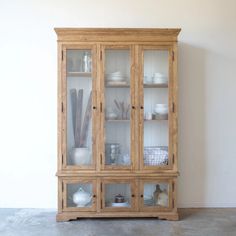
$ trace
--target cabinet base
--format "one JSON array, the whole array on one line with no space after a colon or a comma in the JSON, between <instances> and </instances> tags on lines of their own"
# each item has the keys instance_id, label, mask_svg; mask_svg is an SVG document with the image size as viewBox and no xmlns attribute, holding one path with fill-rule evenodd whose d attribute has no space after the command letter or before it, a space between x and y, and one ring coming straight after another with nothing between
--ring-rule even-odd
<instances>
[{"instance_id":1,"label":"cabinet base","mask_svg":"<svg viewBox=\"0 0 236 236\"><path fill-rule=\"evenodd\" d=\"M74 220L76 220L80 218L124 218L131 218L129 217L136 218L146 217L153 218L157 218L163 220L170 220L174 221L179 220L179 217L178 212L158 212L160 213L152 212L125 212L107 213L109 212L101 213L93 213L75 212L61 212L63 213L58 213L56 216L56 220L59 222Z\"/></svg>"}]
</instances>

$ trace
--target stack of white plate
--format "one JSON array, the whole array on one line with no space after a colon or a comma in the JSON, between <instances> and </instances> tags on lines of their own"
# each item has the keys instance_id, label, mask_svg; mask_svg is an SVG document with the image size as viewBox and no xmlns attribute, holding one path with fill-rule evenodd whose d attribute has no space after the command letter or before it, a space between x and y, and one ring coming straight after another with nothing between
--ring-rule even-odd
<instances>
[{"instance_id":1,"label":"stack of white plate","mask_svg":"<svg viewBox=\"0 0 236 236\"><path fill-rule=\"evenodd\" d=\"M155 72L152 79L154 84L167 84L168 82L168 80L166 76L162 74L157 72L156 74Z\"/></svg>"},{"instance_id":2,"label":"stack of white plate","mask_svg":"<svg viewBox=\"0 0 236 236\"><path fill-rule=\"evenodd\" d=\"M112 202L111 205L113 207L129 207L129 203L127 202L118 203Z\"/></svg>"},{"instance_id":3,"label":"stack of white plate","mask_svg":"<svg viewBox=\"0 0 236 236\"><path fill-rule=\"evenodd\" d=\"M163 114L168 114L168 105L166 104L155 104L154 113L156 114L160 114L165 115Z\"/></svg>"},{"instance_id":4,"label":"stack of white plate","mask_svg":"<svg viewBox=\"0 0 236 236\"><path fill-rule=\"evenodd\" d=\"M106 78L107 82L126 82L127 76L121 72L119 71L117 71L106 75Z\"/></svg>"}]
</instances>

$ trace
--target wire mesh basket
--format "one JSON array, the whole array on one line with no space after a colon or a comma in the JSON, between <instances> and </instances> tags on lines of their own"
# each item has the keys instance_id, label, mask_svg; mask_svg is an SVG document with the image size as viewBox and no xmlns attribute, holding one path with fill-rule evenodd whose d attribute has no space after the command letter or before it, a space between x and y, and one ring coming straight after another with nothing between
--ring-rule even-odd
<instances>
[{"instance_id":1,"label":"wire mesh basket","mask_svg":"<svg viewBox=\"0 0 236 236\"><path fill-rule=\"evenodd\" d=\"M166 146L148 146L144 147L144 165L152 166L163 165L168 165L168 147Z\"/></svg>"}]
</instances>

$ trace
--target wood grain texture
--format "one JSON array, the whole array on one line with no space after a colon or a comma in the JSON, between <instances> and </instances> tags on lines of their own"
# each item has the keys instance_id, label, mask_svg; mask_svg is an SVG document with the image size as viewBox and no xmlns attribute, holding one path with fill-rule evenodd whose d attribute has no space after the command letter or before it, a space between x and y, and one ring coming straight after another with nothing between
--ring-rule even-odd
<instances>
[{"instance_id":1,"label":"wood grain texture","mask_svg":"<svg viewBox=\"0 0 236 236\"><path fill-rule=\"evenodd\" d=\"M58 208L57 221L66 221L79 218L100 217L155 217L161 219L178 220L177 203L177 178L179 174L177 165L178 153L178 103L177 62L177 39L180 29L107 29L100 28L98 29L89 28L56 28L55 30L58 36L58 169L57 173L58 179ZM168 50L169 54L169 83L168 88L165 86L156 86L169 90L169 109L174 103L174 110L169 110L169 165L166 167L145 167L143 161L143 109L140 108L143 104L143 50L150 49ZM105 82L105 49L130 49L130 104L135 108L131 110L131 132L130 136L131 150L131 165L127 167L117 167L105 165L105 139L104 125L105 117L104 107L105 105ZM91 111L92 119L92 138L93 158L92 165L86 166L81 166L67 165L67 109L67 76L78 77L82 76L90 78L92 76L93 80L92 85L91 106L95 108ZM132 188L132 206L130 210L118 209L109 210L104 207L104 183L121 183L122 181L131 184ZM93 182L93 192L96 197L94 200L92 209L86 209L80 210L76 208L72 208L66 206L66 183L79 182L78 181ZM169 209L161 209L156 207L147 209L143 207L140 199L140 195L143 191L143 184L152 181L167 181L169 184ZM92 73L88 73L68 74L66 70L66 55L67 49L84 49L91 50L92 54Z\"/></svg>"},{"instance_id":2,"label":"wood grain texture","mask_svg":"<svg viewBox=\"0 0 236 236\"><path fill-rule=\"evenodd\" d=\"M74 42L78 41L83 42L128 42L126 41L135 42L140 42L144 41L153 42L173 42L177 41L177 37L181 29L155 29L151 28L147 29L141 28L112 28L108 29L100 28L55 28L58 37L58 41L63 41Z\"/></svg>"},{"instance_id":3,"label":"wood grain texture","mask_svg":"<svg viewBox=\"0 0 236 236\"><path fill-rule=\"evenodd\" d=\"M100 213L96 212L97 213L83 212L65 212L57 214L56 219L59 222L74 220L82 218L119 218L123 217L128 218L126 217L139 218L147 217L150 218L158 218L158 219L174 221L178 220L179 218L178 212L172 211L174 212L116 212L118 213L112 212L104 212Z\"/></svg>"}]
</instances>

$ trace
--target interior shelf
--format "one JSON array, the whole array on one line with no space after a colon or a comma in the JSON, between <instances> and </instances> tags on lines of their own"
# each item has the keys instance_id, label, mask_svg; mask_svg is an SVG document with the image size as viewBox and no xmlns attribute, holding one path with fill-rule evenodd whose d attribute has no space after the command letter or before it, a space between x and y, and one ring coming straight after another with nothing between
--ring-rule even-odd
<instances>
[{"instance_id":1,"label":"interior shelf","mask_svg":"<svg viewBox=\"0 0 236 236\"><path fill-rule=\"evenodd\" d=\"M144 88L168 88L168 84L143 84Z\"/></svg>"},{"instance_id":2,"label":"interior shelf","mask_svg":"<svg viewBox=\"0 0 236 236\"><path fill-rule=\"evenodd\" d=\"M156 119L148 120L144 119L144 122L154 122L162 120L168 120L168 118L160 118Z\"/></svg>"},{"instance_id":3,"label":"interior shelf","mask_svg":"<svg viewBox=\"0 0 236 236\"><path fill-rule=\"evenodd\" d=\"M126 119L106 119L106 122L130 122L130 120Z\"/></svg>"},{"instance_id":4,"label":"interior shelf","mask_svg":"<svg viewBox=\"0 0 236 236\"><path fill-rule=\"evenodd\" d=\"M105 87L108 88L130 88L130 85L129 84L125 85L112 85L106 84Z\"/></svg>"},{"instance_id":5,"label":"interior shelf","mask_svg":"<svg viewBox=\"0 0 236 236\"><path fill-rule=\"evenodd\" d=\"M67 72L67 76L72 77L91 77L92 75L92 73L90 72Z\"/></svg>"}]
</instances>

